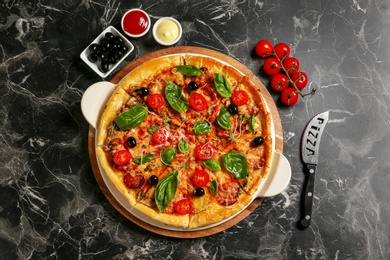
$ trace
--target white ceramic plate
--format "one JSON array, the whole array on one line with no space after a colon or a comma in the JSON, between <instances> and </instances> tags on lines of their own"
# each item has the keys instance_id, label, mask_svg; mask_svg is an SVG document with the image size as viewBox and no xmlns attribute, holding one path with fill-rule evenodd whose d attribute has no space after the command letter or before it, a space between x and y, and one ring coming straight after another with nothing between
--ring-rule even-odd
<instances>
[{"instance_id":1,"label":"white ceramic plate","mask_svg":"<svg viewBox=\"0 0 390 260\"><path fill-rule=\"evenodd\" d=\"M286 157L275 150L275 131L272 118L271 117L272 125L273 150L271 166L269 172L260 184L257 191L253 196L251 201L247 206L251 204L253 200L257 198L272 197L280 193L285 190L289 183L291 178L291 167ZM84 116L91 126L97 129L97 126L106 103L117 86L109 82L99 82L90 86L85 92L82 98L81 104L81 108ZM232 216L220 222L210 225L194 229L188 229L175 227L166 225L153 219L134 208L130 205L125 197L119 191L111 181L101 166L98 158L97 157L98 166L103 179L111 193L118 202L130 213L136 217L151 225L168 230L177 231L196 231L211 228L226 222L233 218L242 212L246 207ZM99 135L96 133L95 138ZM173 54L177 56L181 54Z\"/></svg>"}]
</instances>

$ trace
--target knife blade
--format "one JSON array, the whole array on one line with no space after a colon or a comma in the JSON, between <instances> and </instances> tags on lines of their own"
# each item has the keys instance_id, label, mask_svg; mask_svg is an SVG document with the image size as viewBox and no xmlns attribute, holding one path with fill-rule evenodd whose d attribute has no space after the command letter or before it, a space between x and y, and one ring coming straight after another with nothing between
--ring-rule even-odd
<instances>
[{"instance_id":1,"label":"knife blade","mask_svg":"<svg viewBox=\"0 0 390 260\"><path fill-rule=\"evenodd\" d=\"M309 121L302 136L301 149L301 156L306 168L308 175L305 185L304 197L303 212L303 217L300 221L301 226L305 228L309 227L311 223L312 215L312 209L314 193L314 188L315 174L318 162L318 155L320 142L322 134L329 117L329 111L326 111L315 116Z\"/></svg>"}]
</instances>

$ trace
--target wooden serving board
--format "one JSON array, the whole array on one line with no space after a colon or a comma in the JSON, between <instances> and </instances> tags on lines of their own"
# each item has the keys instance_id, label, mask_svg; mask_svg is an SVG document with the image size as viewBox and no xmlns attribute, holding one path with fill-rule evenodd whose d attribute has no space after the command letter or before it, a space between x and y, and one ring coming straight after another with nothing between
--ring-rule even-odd
<instances>
[{"instance_id":1,"label":"wooden serving board","mask_svg":"<svg viewBox=\"0 0 390 260\"><path fill-rule=\"evenodd\" d=\"M255 85L260 88L262 94L270 110L275 128L275 145L276 151L282 153L283 149L283 135L281 121L275 104L271 96L266 88L258 78L246 67L238 61L231 57L216 51L200 47L184 46L178 46L164 49L147 54L131 62L121 70L111 79L111 83L117 84L122 78L135 68L147 61L154 58L172 54L185 53L191 53L205 55L212 57L225 62L234 67L250 78ZM181 238L194 238L203 237L215 234L225 230L233 226L246 217L259 206L264 199L260 198L255 199L248 207L235 217L224 223L207 229L195 231L174 231L161 228L151 225L134 216L129 212L116 200L107 187L100 172L96 158L95 147L95 129L90 126L88 136L88 147L91 164L94 175L100 188L110 203L124 216L136 224L152 232L165 236Z\"/></svg>"}]
</instances>

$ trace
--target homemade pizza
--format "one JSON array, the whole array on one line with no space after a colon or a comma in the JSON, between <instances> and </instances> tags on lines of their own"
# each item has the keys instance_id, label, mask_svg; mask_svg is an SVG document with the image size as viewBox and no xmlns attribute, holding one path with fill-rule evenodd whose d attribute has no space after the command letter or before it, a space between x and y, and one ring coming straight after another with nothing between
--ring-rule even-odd
<instances>
[{"instance_id":1,"label":"homemade pizza","mask_svg":"<svg viewBox=\"0 0 390 260\"><path fill-rule=\"evenodd\" d=\"M152 59L140 65L125 76L114 91L105 108L98 127L96 153L101 166L115 186L127 199L133 209L141 212L162 224L187 229L194 229L221 222L233 216L250 204L261 182L267 174L270 167L272 153L271 118L259 89L248 78L230 65L209 57L193 54L177 54Z\"/></svg>"}]
</instances>

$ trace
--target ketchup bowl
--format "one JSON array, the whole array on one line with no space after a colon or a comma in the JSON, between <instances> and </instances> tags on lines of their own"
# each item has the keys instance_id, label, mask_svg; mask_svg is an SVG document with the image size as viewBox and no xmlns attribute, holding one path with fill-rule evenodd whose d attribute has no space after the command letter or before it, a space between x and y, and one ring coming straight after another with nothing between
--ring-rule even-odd
<instances>
[{"instance_id":1,"label":"ketchup bowl","mask_svg":"<svg viewBox=\"0 0 390 260\"><path fill-rule=\"evenodd\" d=\"M123 29L124 33L133 38L137 38L145 35L149 30L151 25L151 21L149 16L147 13L140 9L131 9L124 14L121 21L122 31Z\"/></svg>"}]
</instances>

